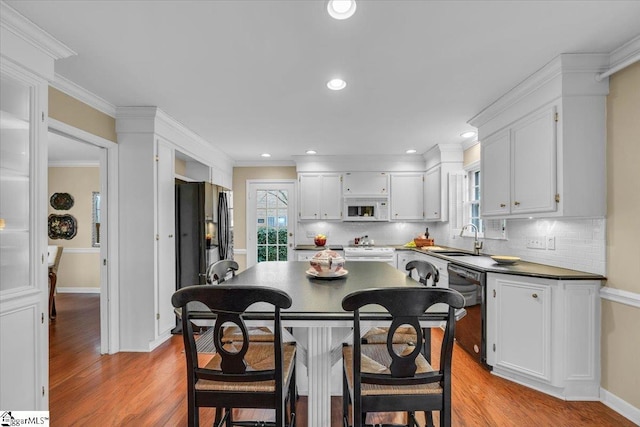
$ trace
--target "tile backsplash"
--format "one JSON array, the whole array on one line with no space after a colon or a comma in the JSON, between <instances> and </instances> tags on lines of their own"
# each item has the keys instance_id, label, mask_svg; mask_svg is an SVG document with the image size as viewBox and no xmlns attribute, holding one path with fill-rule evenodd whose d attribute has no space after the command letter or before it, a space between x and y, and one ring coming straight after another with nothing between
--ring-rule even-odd
<instances>
[{"instance_id":1,"label":"tile backsplash","mask_svg":"<svg viewBox=\"0 0 640 427\"><path fill-rule=\"evenodd\" d=\"M606 259L606 223L604 218L589 218L585 219L532 219L506 220L506 240L483 239L484 243L483 253L518 256L527 261L540 263L582 271L605 275L606 271L605 263ZM464 237L451 233L447 223L441 223L431 229L437 244L464 249L471 249L473 245L473 238ZM540 242L543 248L530 248L532 241Z\"/></svg>"},{"instance_id":2,"label":"tile backsplash","mask_svg":"<svg viewBox=\"0 0 640 427\"><path fill-rule=\"evenodd\" d=\"M484 244L483 253L518 256L524 260L598 274L605 275L606 244L606 223L604 218L589 218L585 219L527 219L506 221L506 239L482 239ZM320 233L327 235L327 244L347 245L353 243L353 238L365 235L374 240L376 245L400 245L410 241L428 227L430 234L435 240L435 244L463 249L473 250L473 237L462 237L451 231L448 223L352 222L298 222L296 244L313 244L313 235ZM544 248L535 249L527 247L532 240L543 243ZM548 238L553 238L555 249L549 249Z\"/></svg>"},{"instance_id":3,"label":"tile backsplash","mask_svg":"<svg viewBox=\"0 0 640 427\"><path fill-rule=\"evenodd\" d=\"M313 236L318 233L327 234L327 245L346 245L353 244L354 237L359 237L367 235L374 240L376 245L401 245L410 241L420 233L423 233L429 225L424 223L382 222L320 222L299 222L297 225L297 233L296 244L313 244Z\"/></svg>"}]
</instances>

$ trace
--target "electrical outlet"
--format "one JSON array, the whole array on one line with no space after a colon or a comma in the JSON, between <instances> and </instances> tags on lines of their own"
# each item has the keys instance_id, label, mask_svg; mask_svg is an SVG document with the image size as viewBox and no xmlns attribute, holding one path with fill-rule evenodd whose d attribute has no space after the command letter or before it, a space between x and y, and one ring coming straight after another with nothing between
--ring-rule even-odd
<instances>
[{"instance_id":1,"label":"electrical outlet","mask_svg":"<svg viewBox=\"0 0 640 427\"><path fill-rule=\"evenodd\" d=\"M553 236L547 236L546 240L547 242L547 249L550 250L555 250L555 237Z\"/></svg>"},{"instance_id":2,"label":"electrical outlet","mask_svg":"<svg viewBox=\"0 0 640 427\"><path fill-rule=\"evenodd\" d=\"M535 249L545 249L546 247L545 237L543 236L539 236L541 237L529 237L527 241L526 247L528 248Z\"/></svg>"}]
</instances>

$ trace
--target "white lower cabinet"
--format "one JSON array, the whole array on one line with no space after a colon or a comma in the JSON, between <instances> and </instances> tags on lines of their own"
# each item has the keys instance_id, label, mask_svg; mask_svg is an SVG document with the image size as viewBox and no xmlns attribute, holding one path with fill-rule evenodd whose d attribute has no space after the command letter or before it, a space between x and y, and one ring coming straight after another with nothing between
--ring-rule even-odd
<instances>
[{"instance_id":1,"label":"white lower cabinet","mask_svg":"<svg viewBox=\"0 0 640 427\"><path fill-rule=\"evenodd\" d=\"M600 358L600 303L599 296L600 280L557 280L500 274L487 273L487 363L494 368L492 373L566 400L599 400Z\"/></svg>"}]
</instances>

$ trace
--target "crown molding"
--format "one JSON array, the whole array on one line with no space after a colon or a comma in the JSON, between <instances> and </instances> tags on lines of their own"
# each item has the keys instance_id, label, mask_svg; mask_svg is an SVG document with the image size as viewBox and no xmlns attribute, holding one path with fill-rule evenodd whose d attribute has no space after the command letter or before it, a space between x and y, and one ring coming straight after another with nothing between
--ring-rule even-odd
<instances>
[{"instance_id":1,"label":"crown molding","mask_svg":"<svg viewBox=\"0 0 640 427\"><path fill-rule=\"evenodd\" d=\"M471 125L478 128L526 97L547 85L556 79L568 75L593 74L594 78L579 82L584 86L584 94L594 91L598 93L602 91L601 84L595 81L595 76L606 69L609 63L610 54L561 54L546 64L484 109L466 122ZM563 86L560 85L560 92Z\"/></svg>"},{"instance_id":2,"label":"crown molding","mask_svg":"<svg viewBox=\"0 0 640 427\"><path fill-rule=\"evenodd\" d=\"M478 144L479 144L479 142L477 138L474 138L474 139L463 141L461 145L463 150L464 151L465 151L474 146Z\"/></svg>"},{"instance_id":3,"label":"crown molding","mask_svg":"<svg viewBox=\"0 0 640 427\"><path fill-rule=\"evenodd\" d=\"M611 52L610 57L609 64L610 68L614 68L636 56L640 55L640 34L638 36Z\"/></svg>"},{"instance_id":4,"label":"crown molding","mask_svg":"<svg viewBox=\"0 0 640 427\"><path fill-rule=\"evenodd\" d=\"M50 82L50 86L76 99L101 112L111 117L115 118L116 114L116 106L80 86L64 77L56 73L52 82Z\"/></svg>"},{"instance_id":5,"label":"crown molding","mask_svg":"<svg viewBox=\"0 0 640 427\"><path fill-rule=\"evenodd\" d=\"M77 53L22 15L3 1L0 1L0 25L17 36L26 41L55 60L77 55Z\"/></svg>"}]
</instances>

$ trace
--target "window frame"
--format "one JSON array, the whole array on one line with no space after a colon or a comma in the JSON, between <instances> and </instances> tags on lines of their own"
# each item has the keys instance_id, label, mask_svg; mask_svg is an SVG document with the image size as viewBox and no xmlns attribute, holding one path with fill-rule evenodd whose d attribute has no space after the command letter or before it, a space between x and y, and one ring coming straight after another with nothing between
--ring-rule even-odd
<instances>
[{"instance_id":1,"label":"window frame","mask_svg":"<svg viewBox=\"0 0 640 427\"><path fill-rule=\"evenodd\" d=\"M465 185L466 187L464 192L465 196L464 205L464 224L474 223L478 228L477 238L484 238L485 226L484 222L481 216L481 203L482 197L480 161L476 161L468 165L464 168L465 172ZM465 228L461 237L475 237L475 233L469 228ZM477 216L473 216L473 209L475 205L477 208ZM477 223L473 222L477 219Z\"/></svg>"}]
</instances>

